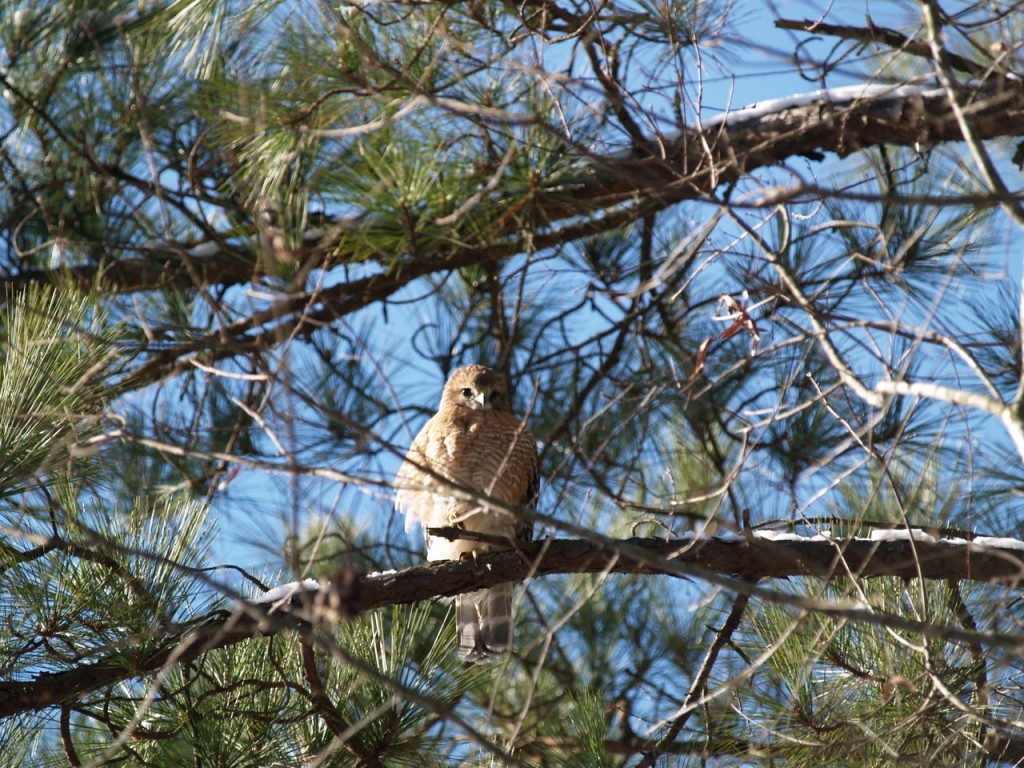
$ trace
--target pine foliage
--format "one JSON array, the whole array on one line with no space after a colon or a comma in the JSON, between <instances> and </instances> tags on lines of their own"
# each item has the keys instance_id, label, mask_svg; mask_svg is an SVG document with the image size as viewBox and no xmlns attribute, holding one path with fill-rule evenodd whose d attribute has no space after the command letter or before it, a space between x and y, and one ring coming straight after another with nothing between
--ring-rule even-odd
<instances>
[{"instance_id":1,"label":"pine foliage","mask_svg":"<svg viewBox=\"0 0 1024 768\"><path fill-rule=\"evenodd\" d=\"M1012 765L1024 760L1018 554L1024 459L1021 282L1022 17L1016 5L830 7L812 22L757 3L637 2L215 2L211 0L0 1L0 766L530 766L580 768L761 765ZM424 562L421 531L407 531L393 508L395 470L455 367L491 364L514 386L513 407L538 438L543 483L534 525L541 544L519 547L530 570L515 592L516 651L496 665L462 665L453 652L451 579L494 577L499 558L412 571L415 583L389 577ZM544 560L549 539L575 539L586 557ZM300 593L270 601L269 589L295 582ZM1006 570L989 578L993 547Z\"/></svg>"}]
</instances>

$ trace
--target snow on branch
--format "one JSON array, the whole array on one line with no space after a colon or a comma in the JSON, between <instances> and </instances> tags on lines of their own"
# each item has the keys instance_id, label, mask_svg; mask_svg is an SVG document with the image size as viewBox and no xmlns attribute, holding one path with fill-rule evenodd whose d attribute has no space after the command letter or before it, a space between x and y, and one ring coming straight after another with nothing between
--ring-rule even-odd
<instances>
[{"instance_id":1,"label":"snow on branch","mask_svg":"<svg viewBox=\"0 0 1024 768\"><path fill-rule=\"evenodd\" d=\"M751 532L749 536L671 539L639 538L621 540L613 549L580 539L542 540L523 545L519 551L507 550L483 555L471 562L439 562L361 579L351 608L355 611L449 595L513 580L558 573L655 573L704 576L710 573L750 580L803 576L829 578L855 574L862 577L894 576L903 578L960 579L1012 583L1024 580L1024 541L1000 538L938 538L926 531L915 531L912 539L906 529L875 530L871 538L832 539L822 535L812 536L765 531Z\"/></svg>"},{"instance_id":2,"label":"snow on branch","mask_svg":"<svg viewBox=\"0 0 1024 768\"><path fill-rule=\"evenodd\" d=\"M747 583L785 577L888 577L983 581L1014 585L1024 581L1024 540L980 536L972 538L940 537L938 530L896 528L889 530L874 529L868 538L832 539L828 534L808 535L771 531L754 531L742 536L686 537L676 539L642 538L615 540L613 546L580 539L550 539L521 543L518 549L490 552L469 561L440 561L401 570L354 577L349 569L339 572L339 580L315 585L308 581L279 586L256 599L255 604L273 604L275 610L307 609L314 599L340 607L341 617L391 605L409 603L546 575L573 573L605 573L662 574L703 578L728 588L739 580Z\"/></svg>"},{"instance_id":3,"label":"snow on branch","mask_svg":"<svg viewBox=\"0 0 1024 768\"><path fill-rule=\"evenodd\" d=\"M886 106L902 108L905 101L912 98L924 100L942 99L945 95L944 89L936 85L926 86L902 84L861 84L813 91L759 102L705 120L700 123L700 130L705 132L725 127L731 130L741 130L753 128L770 118L775 118L791 111L811 106L835 112L852 109L871 101L876 109Z\"/></svg>"},{"instance_id":4,"label":"snow on branch","mask_svg":"<svg viewBox=\"0 0 1024 768\"><path fill-rule=\"evenodd\" d=\"M817 90L765 101L711 117L646 145L661 147L657 156L644 149L580 157L573 171L559 173L553 187L540 184L530 204L553 226L564 220L630 205L636 219L686 199L694 200L761 167L778 165L796 156L820 160L829 152L844 156L871 146L908 146L918 148L965 138L949 97L949 89L930 84L868 84ZM221 250L211 241L200 245L161 243L142 259L112 259L105 265L72 265L68 275L87 288L102 274L104 282L119 291L147 290L170 284L188 287L195 276L179 262L196 260L208 282L229 285L251 279L255 265L249 257ZM956 101L978 139L1024 135L1024 82L1009 77L961 86ZM303 259L320 260L356 229L374 227L372 217L355 216L334 222L327 228L313 228L302 245ZM48 270L32 270L0 277L5 283L18 284L50 280ZM507 190L496 189L496 205L508 206ZM519 231L512 224L509 232L492 232L494 243ZM622 224L621 217L608 216L609 226ZM565 229L565 237L571 239L572 227Z\"/></svg>"},{"instance_id":5,"label":"snow on branch","mask_svg":"<svg viewBox=\"0 0 1024 768\"><path fill-rule=\"evenodd\" d=\"M826 89L765 101L706 119L663 141L661 157L639 157L634 153L604 158L592 157L584 160L580 171L591 176L577 188L577 205L586 205L588 201L624 201L638 194L655 195L663 205L700 196L761 167L777 165L797 156L820 160L829 152L842 156L874 146L904 146L920 148L964 138L946 88L931 84L880 84L874 83ZM990 82L962 85L956 99L980 139L1024 135L1024 83L1015 79L995 79ZM545 211L554 219L557 209Z\"/></svg>"}]
</instances>

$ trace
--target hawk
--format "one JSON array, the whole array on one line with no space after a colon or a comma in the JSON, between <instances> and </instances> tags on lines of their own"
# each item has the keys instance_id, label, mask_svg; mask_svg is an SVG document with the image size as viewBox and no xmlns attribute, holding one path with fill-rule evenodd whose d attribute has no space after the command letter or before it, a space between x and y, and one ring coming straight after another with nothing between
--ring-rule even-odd
<instances>
[{"instance_id":1,"label":"hawk","mask_svg":"<svg viewBox=\"0 0 1024 768\"><path fill-rule=\"evenodd\" d=\"M424 528L428 561L458 560L499 548L489 543L431 536L426 532L427 528L458 526L464 530L504 538L530 539L533 525L509 513L456 495L452 483L509 504L534 506L538 489L538 463L535 439L524 422L510 412L510 399L503 378L495 371L479 364L455 369L445 385L437 413L430 418L414 440L396 477L396 507L406 515L406 531L417 521ZM459 657L471 662L495 661L511 649L513 632L511 614L513 586L508 583L459 595L455 599L457 646Z\"/></svg>"}]
</instances>

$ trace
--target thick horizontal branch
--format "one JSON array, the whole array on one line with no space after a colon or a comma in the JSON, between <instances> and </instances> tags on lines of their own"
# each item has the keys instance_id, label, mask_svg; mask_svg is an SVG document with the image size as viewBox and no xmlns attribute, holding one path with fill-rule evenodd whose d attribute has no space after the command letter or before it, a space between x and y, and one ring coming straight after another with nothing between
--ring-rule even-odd
<instances>
[{"instance_id":1,"label":"thick horizontal branch","mask_svg":"<svg viewBox=\"0 0 1024 768\"><path fill-rule=\"evenodd\" d=\"M752 581L799 576L826 578L841 576L916 578L997 582L1024 582L1024 548L982 546L968 542L848 539L830 540L797 537L782 539L756 537L729 539L668 540L644 538L622 540L622 549L611 549L583 540L567 539L529 542L516 551L509 550L482 555L472 562L440 562L362 579L349 607L353 612L458 593L534 576L563 573L680 573L687 566ZM642 557L623 553L640 552Z\"/></svg>"},{"instance_id":2,"label":"thick horizontal branch","mask_svg":"<svg viewBox=\"0 0 1024 768\"><path fill-rule=\"evenodd\" d=\"M187 253L195 248L160 246L140 250L140 254L131 258L112 258L102 264L84 264L59 266L54 269L30 269L3 276L3 283L17 290L32 284L51 284L57 279L63 280L83 291L91 291L99 287L108 290L127 292L167 288L187 290L195 287L197 274L206 284L229 287L252 280L257 270L254 258L244 256L241 252L224 250L212 243L203 244L211 251L209 255L194 256Z\"/></svg>"},{"instance_id":3,"label":"thick horizontal branch","mask_svg":"<svg viewBox=\"0 0 1024 768\"><path fill-rule=\"evenodd\" d=\"M828 578L852 574L863 577L893 576L897 577L1017 583L1024 580L1024 549L1013 546L983 546L962 541L785 539L754 537L729 539L630 539L619 542L620 548L605 547L583 540L546 540L524 543L520 549L485 554L471 561L433 563L404 570L363 576L345 571L325 589L301 590L280 604L267 601L249 604L235 613L218 612L196 626L120 650L105 659L26 681L0 681L0 717L50 707L127 679L156 672L166 664L192 660L206 652L254 637L271 635L391 605L409 603L548 574L609 572L642 574L715 572L748 583L765 579L798 576Z\"/></svg>"},{"instance_id":4,"label":"thick horizontal branch","mask_svg":"<svg viewBox=\"0 0 1024 768\"><path fill-rule=\"evenodd\" d=\"M761 167L778 165L793 157L823 158L825 152L845 156L869 147L890 146L925 147L964 138L945 90L934 86L898 85L865 85L824 90L771 100L726 113L682 132L676 139L665 144L664 157L588 159L585 163L593 178L575 188L578 203L574 209L546 208L547 216L580 214L591 209L596 201L602 205L638 196L656 196L664 205L701 196L724 183L731 182ZM999 78L994 84L964 89L959 98L979 139L1024 135L1024 82Z\"/></svg>"},{"instance_id":5,"label":"thick horizontal branch","mask_svg":"<svg viewBox=\"0 0 1024 768\"><path fill-rule=\"evenodd\" d=\"M793 157L822 158L826 152L843 156L873 146L922 146L964 139L944 89L931 87L870 85L824 90L774 100L724 114L649 145L662 147L658 156L629 153L581 157L573 170L560 172L555 185L530 190L530 208L536 219L552 226L567 219L593 214L633 200L649 201L634 210L637 218L687 199L698 198L761 167L778 165ZM196 267L207 284L231 285L253 278L255 260L221 250L211 241L203 244L201 258L195 257L195 244L165 244L134 260L110 259L106 265L81 265L54 272L39 270L1 276L0 281L14 286L37 281L49 282L60 274L86 288L101 279L114 290L149 290L166 286L191 287ZM994 77L988 84L965 87L960 98L979 139L1024 135L1024 82ZM316 228L300 249L302 261L312 260L307 266L329 266L327 259L344 262L345 242L372 242L373 217L356 216ZM491 244L503 251L522 225L515 217L507 217L506 229L492 232ZM467 260L457 248L444 253L418 253L417 260L458 265ZM517 203L506 195L487 202L503 211ZM488 261L487 247L479 243L466 249ZM393 263L394 254L381 254L382 263ZM409 270L410 264L399 264L395 272Z\"/></svg>"},{"instance_id":6,"label":"thick horizontal branch","mask_svg":"<svg viewBox=\"0 0 1024 768\"><path fill-rule=\"evenodd\" d=\"M582 157L554 183L529 191L533 220L547 223L530 238L533 247L540 249L618 228L684 200L700 197L759 168L780 164L793 157L821 158L826 151L844 155L875 145L920 146L963 139L945 90L921 86L870 85L824 90L765 102L707 120L659 143L663 153L656 157L630 153ZM144 350L145 360L120 382L128 390L191 369L190 357L201 356L208 365L230 357L262 352L389 297L419 278L473 265L497 262L522 250L521 224L515 216L503 218L507 223L489 234L491 244L458 245L445 238L411 258L391 253L359 258L369 272L377 262L380 272L321 289L292 294L225 327L185 341ZM81 265L51 272L43 270L0 277L0 281L11 286L62 278L87 288L100 280L112 290L136 291L167 287L186 288L196 284L230 286L256 276L256 259L221 249L213 240L197 245L163 244L134 261L113 259L101 266ZM1024 83L1001 78L992 84L964 90L960 98L978 138L1024 135ZM374 217L358 215L347 219L326 219L311 229L300 250L303 269L345 262L348 242L373 242ZM505 190L503 195L480 203L504 210L515 206L523 193Z\"/></svg>"}]
</instances>

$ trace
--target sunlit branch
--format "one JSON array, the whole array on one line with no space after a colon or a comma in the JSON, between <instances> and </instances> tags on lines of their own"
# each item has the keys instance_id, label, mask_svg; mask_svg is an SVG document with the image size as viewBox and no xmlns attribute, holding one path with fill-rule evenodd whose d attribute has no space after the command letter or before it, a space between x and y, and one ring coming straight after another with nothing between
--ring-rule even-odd
<instances>
[{"instance_id":1,"label":"sunlit branch","mask_svg":"<svg viewBox=\"0 0 1024 768\"><path fill-rule=\"evenodd\" d=\"M998 418L1006 430L1018 451L1019 455L1024 459L1024 426L1018 418L1013 408L979 393L955 389L930 382L881 380L875 384L875 391L880 394L916 396L968 407L983 411Z\"/></svg>"},{"instance_id":2,"label":"sunlit branch","mask_svg":"<svg viewBox=\"0 0 1024 768\"><path fill-rule=\"evenodd\" d=\"M503 582L560 573L611 573L657 574L699 577L742 595L849 620L918 633L927 637L1020 650L1024 642L1019 635L980 631L904 618L852 602L832 601L755 586L754 580L791 577L845 578L843 568L858 578L883 577L970 580L1014 584L1024 581L1024 548L966 542L800 538L764 538L756 536L744 539L608 539L604 545L570 538L523 543L519 549L488 553L468 562L448 561L328 583L315 592L300 592L268 615L271 605L248 604L235 613L217 612L180 631L93 662L26 681L0 681L0 717L43 708L133 676L157 671L171 661L185 662L213 649L229 646L249 638L296 629L336 617L488 587Z\"/></svg>"}]
</instances>

